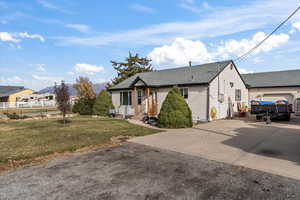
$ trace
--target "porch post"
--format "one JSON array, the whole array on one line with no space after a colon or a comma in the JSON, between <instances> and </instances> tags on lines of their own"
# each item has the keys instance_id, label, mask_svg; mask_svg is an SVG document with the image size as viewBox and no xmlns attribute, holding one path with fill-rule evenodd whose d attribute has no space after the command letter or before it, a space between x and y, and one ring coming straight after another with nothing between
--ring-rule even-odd
<instances>
[{"instance_id":1,"label":"porch post","mask_svg":"<svg viewBox=\"0 0 300 200\"><path fill-rule=\"evenodd\" d=\"M134 114L137 115L138 114L137 101L137 91L135 86L134 89L132 93L132 103L134 110Z\"/></svg>"},{"instance_id":2,"label":"porch post","mask_svg":"<svg viewBox=\"0 0 300 200\"><path fill-rule=\"evenodd\" d=\"M147 106L147 110L146 108L147 112L146 111L147 115L149 115L150 107L149 97L150 95L150 88L146 88L146 92Z\"/></svg>"}]
</instances>

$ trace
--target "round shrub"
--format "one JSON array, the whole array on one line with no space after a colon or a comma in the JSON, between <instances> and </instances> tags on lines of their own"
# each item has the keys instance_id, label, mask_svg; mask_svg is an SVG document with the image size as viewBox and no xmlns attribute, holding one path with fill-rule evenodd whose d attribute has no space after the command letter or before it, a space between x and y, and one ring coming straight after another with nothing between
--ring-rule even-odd
<instances>
[{"instance_id":1,"label":"round shrub","mask_svg":"<svg viewBox=\"0 0 300 200\"><path fill-rule=\"evenodd\" d=\"M98 95L96 99L95 103L93 107L93 114L103 116L109 116L109 110L114 108L113 104L112 103L111 95L105 90L102 90Z\"/></svg>"},{"instance_id":2,"label":"round shrub","mask_svg":"<svg viewBox=\"0 0 300 200\"><path fill-rule=\"evenodd\" d=\"M81 115L91 115L93 112L93 102L92 102L89 100L85 98L81 98L77 100L74 105L72 109L72 112L75 113L79 113Z\"/></svg>"},{"instance_id":3,"label":"round shrub","mask_svg":"<svg viewBox=\"0 0 300 200\"><path fill-rule=\"evenodd\" d=\"M164 128L183 128L192 127L192 114L190 109L188 105L184 99L180 94L179 88L175 87L168 94L165 100L162 105L158 118L158 126Z\"/></svg>"}]
</instances>

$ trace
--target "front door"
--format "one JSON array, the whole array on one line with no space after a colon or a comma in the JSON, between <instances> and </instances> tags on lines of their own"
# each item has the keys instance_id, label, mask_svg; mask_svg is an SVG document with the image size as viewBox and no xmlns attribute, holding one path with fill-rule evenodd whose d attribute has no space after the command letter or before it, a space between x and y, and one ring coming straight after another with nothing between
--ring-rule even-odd
<instances>
[{"instance_id":1,"label":"front door","mask_svg":"<svg viewBox=\"0 0 300 200\"><path fill-rule=\"evenodd\" d=\"M156 89L149 89L149 94L148 98L149 106L148 114L151 116L156 116L157 114L157 93Z\"/></svg>"},{"instance_id":2,"label":"front door","mask_svg":"<svg viewBox=\"0 0 300 200\"><path fill-rule=\"evenodd\" d=\"M295 115L300 116L300 98L298 98L297 100L296 98L295 105Z\"/></svg>"}]
</instances>

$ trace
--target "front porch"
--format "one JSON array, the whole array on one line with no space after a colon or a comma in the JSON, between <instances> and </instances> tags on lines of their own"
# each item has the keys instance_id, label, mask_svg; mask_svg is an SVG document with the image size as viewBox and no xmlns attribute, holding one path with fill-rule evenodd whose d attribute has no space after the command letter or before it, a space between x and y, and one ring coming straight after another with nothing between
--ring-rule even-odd
<instances>
[{"instance_id":1,"label":"front porch","mask_svg":"<svg viewBox=\"0 0 300 200\"><path fill-rule=\"evenodd\" d=\"M132 106L134 110L134 118L137 119L142 119L144 116L155 117L158 115L158 110L157 93L157 89L143 86L135 86L133 90L132 91Z\"/></svg>"}]
</instances>

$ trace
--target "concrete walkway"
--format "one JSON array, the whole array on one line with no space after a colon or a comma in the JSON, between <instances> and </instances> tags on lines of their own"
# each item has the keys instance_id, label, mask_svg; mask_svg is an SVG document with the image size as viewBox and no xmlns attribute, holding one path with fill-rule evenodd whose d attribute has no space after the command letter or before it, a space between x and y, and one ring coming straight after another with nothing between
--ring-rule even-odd
<instances>
[{"instance_id":1,"label":"concrete walkway","mask_svg":"<svg viewBox=\"0 0 300 200\"><path fill-rule=\"evenodd\" d=\"M293 178L300 180L300 123L274 123L267 125L262 122L258 122L238 120L220 120L222 121L213 122L199 125L193 128L172 130L153 135L134 138L130 140L132 142L151 146L174 151L202 157L207 159L219 161L235 165L243 166L275 174Z\"/></svg>"}]
</instances>

